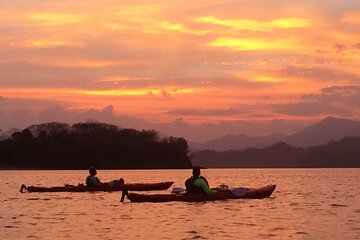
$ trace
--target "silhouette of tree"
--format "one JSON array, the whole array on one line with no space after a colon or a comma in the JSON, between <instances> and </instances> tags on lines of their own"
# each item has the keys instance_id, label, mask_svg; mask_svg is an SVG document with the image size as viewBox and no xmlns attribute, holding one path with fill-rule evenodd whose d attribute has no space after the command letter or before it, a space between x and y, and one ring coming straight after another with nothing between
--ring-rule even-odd
<instances>
[{"instance_id":1,"label":"silhouette of tree","mask_svg":"<svg viewBox=\"0 0 360 240\"><path fill-rule=\"evenodd\" d=\"M0 155L1 156L0 166L10 167L33 168L62 169L81 169L96 166L99 168L187 168L191 167L191 162L188 156L188 146L186 140L182 138L177 138L161 139L156 131L152 130L119 129L117 126L96 122L77 123L70 126L67 124L54 122L30 126L22 131L14 132L10 138L0 141Z\"/></svg>"}]
</instances>

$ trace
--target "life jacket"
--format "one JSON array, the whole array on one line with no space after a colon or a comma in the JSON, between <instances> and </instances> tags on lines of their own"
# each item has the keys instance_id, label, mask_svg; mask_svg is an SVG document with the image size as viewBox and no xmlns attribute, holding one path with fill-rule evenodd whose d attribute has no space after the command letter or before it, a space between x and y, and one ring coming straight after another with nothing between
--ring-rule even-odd
<instances>
[{"instance_id":1,"label":"life jacket","mask_svg":"<svg viewBox=\"0 0 360 240\"><path fill-rule=\"evenodd\" d=\"M192 177L188 178L185 182L186 190L188 192L200 193L204 192L202 188L194 184L194 182L197 178L201 178L205 181L208 186L209 186L208 182L204 177L200 176L196 178Z\"/></svg>"},{"instance_id":2,"label":"life jacket","mask_svg":"<svg viewBox=\"0 0 360 240\"><path fill-rule=\"evenodd\" d=\"M89 175L88 177L87 175L86 181L86 185L89 186L97 186L99 185L95 185L93 181L94 181L93 179L97 180L96 181L97 183L98 181L97 177Z\"/></svg>"},{"instance_id":3,"label":"life jacket","mask_svg":"<svg viewBox=\"0 0 360 240\"><path fill-rule=\"evenodd\" d=\"M89 186L91 185L90 180L90 178L93 176L90 175L86 177L86 185Z\"/></svg>"}]
</instances>

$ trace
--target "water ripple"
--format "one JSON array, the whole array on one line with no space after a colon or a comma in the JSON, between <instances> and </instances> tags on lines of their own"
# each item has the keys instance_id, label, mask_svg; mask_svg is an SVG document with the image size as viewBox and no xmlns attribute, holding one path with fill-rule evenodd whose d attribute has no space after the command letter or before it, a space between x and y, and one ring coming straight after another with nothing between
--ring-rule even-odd
<instances>
[{"instance_id":1,"label":"water ripple","mask_svg":"<svg viewBox=\"0 0 360 240\"><path fill-rule=\"evenodd\" d=\"M348 205L342 204L330 204L330 206L335 207L350 207Z\"/></svg>"},{"instance_id":2,"label":"water ripple","mask_svg":"<svg viewBox=\"0 0 360 240\"><path fill-rule=\"evenodd\" d=\"M201 203L187 203L175 202L154 204L150 203L133 204L128 201L119 205L119 193L37 193L21 194L13 187L25 183L37 183L44 186L55 185L64 182L75 183L83 181L85 171L2 171L2 177L11 184L2 187L0 197L0 220L2 224L0 239L42 239L63 240L92 239L116 239L123 236L129 239L242 239L250 240L265 239L359 239L359 224L360 204L357 198L360 194L360 169L354 169L205 169L205 173L213 186L224 182L231 186L244 186L255 187L273 183L279 184L272 198L260 200L235 200ZM116 176L122 176L129 182L150 182L169 180L182 184L189 174L188 170L125 170L101 170L100 176L103 180L112 179Z\"/></svg>"}]
</instances>

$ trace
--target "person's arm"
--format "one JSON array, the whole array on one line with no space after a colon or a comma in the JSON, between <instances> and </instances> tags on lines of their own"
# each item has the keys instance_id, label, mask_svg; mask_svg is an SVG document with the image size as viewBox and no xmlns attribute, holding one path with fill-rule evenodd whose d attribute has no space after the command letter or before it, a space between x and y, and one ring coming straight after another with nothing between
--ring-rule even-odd
<instances>
[{"instance_id":1,"label":"person's arm","mask_svg":"<svg viewBox=\"0 0 360 240\"><path fill-rule=\"evenodd\" d=\"M204 192L208 195L212 195L217 193L217 191L209 188L206 182L201 178L197 178L194 182L195 185L202 188Z\"/></svg>"}]
</instances>

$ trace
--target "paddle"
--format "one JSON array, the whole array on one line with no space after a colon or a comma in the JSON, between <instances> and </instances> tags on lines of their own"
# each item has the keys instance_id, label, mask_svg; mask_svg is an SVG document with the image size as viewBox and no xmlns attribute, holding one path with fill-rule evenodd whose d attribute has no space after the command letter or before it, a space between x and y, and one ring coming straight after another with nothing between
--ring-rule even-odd
<instances>
[{"instance_id":1,"label":"paddle","mask_svg":"<svg viewBox=\"0 0 360 240\"><path fill-rule=\"evenodd\" d=\"M122 193L121 197L120 202L124 202L125 196L129 195L128 194L128 191L127 190L123 190Z\"/></svg>"},{"instance_id":2,"label":"paddle","mask_svg":"<svg viewBox=\"0 0 360 240\"><path fill-rule=\"evenodd\" d=\"M241 187L237 188L231 189L231 191L234 195L239 196L243 196L247 193L248 189L246 188Z\"/></svg>"},{"instance_id":3,"label":"paddle","mask_svg":"<svg viewBox=\"0 0 360 240\"><path fill-rule=\"evenodd\" d=\"M178 194L182 193L186 191L187 190L181 187L174 187L171 192L177 194Z\"/></svg>"}]
</instances>

